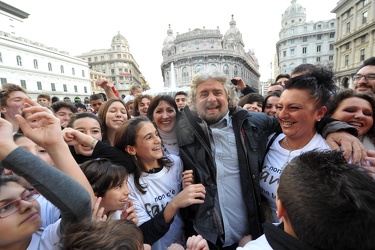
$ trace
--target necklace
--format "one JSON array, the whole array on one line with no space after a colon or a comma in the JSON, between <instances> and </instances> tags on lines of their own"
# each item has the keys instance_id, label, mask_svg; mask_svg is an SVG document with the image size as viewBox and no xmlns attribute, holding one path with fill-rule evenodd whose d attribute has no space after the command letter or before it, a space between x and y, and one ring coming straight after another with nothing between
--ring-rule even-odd
<instances>
[{"instance_id":1,"label":"necklace","mask_svg":"<svg viewBox=\"0 0 375 250\"><path fill-rule=\"evenodd\" d=\"M287 159L285 163L282 168L282 171L289 162L291 155L292 151L297 150L302 148L303 147L296 148L298 149L293 149L289 146L288 139L285 137L284 136L286 146L287 146L289 151Z\"/></svg>"},{"instance_id":2,"label":"necklace","mask_svg":"<svg viewBox=\"0 0 375 250\"><path fill-rule=\"evenodd\" d=\"M285 136L285 141L287 146L290 152L291 151L297 150L302 148L303 147L299 147L296 149L292 149L289 145L287 138Z\"/></svg>"}]
</instances>

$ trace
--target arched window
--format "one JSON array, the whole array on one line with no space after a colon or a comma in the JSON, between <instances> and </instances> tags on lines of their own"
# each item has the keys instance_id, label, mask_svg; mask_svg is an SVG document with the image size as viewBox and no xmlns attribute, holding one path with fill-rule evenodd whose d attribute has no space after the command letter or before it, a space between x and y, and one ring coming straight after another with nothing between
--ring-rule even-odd
<instances>
[{"instance_id":1,"label":"arched window","mask_svg":"<svg viewBox=\"0 0 375 250\"><path fill-rule=\"evenodd\" d=\"M38 69L38 62L35 58L33 61L34 67L36 69Z\"/></svg>"},{"instance_id":2,"label":"arched window","mask_svg":"<svg viewBox=\"0 0 375 250\"><path fill-rule=\"evenodd\" d=\"M187 67L184 67L182 70L183 83L184 82L188 82L190 81L189 76L189 71Z\"/></svg>"},{"instance_id":3,"label":"arched window","mask_svg":"<svg viewBox=\"0 0 375 250\"><path fill-rule=\"evenodd\" d=\"M223 71L228 77L229 75L229 67L226 63L223 67Z\"/></svg>"},{"instance_id":4,"label":"arched window","mask_svg":"<svg viewBox=\"0 0 375 250\"><path fill-rule=\"evenodd\" d=\"M195 68L195 73L199 72L204 68L200 65L197 65Z\"/></svg>"},{"instance_id":5,"label":"arched window","mask_svg":"<svg viewBox=\"0 0 375 250\"><path fill-rule=\"evenodd\" d=\"M211 64L210 67L210 71L215 71L217 68L218 67L214 64Z\"/></svg>"},{"instance_id":6,"label":"arched window","mask_svg":"<svg viewBox=\"0 0 375 250\"><path fill-rule=\"evenodd\" d=\"M233 71L234 77L236 77L238 76L238 68L235 64L234 69L234 73Z\"/></svg>"},{"instance_id":7,"label":"arched window","mask_svg":"<svg viewBox=\"0 0 375 250\"><path fill-rule=\"evenodd\" d=\"M18 66L22 66L22 63L21 56L17 55L16 60L17 60L17 64Z\"/></svg>"},{"instance_id":8,"label":"arched window","mask_svg":"<svg viewBox=\"0 0 375 250\"><path fill-rule=\"evenodd\" d=\"M48 63L48 70L51 71L52 71L52 64L50 63Z\"/></svg>"}]
</instances>

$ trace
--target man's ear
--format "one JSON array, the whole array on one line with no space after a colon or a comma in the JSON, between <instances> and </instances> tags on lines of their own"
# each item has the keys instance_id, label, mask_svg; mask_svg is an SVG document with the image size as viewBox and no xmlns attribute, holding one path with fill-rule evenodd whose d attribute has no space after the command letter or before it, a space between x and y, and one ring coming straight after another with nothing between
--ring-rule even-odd
<instances>
[{"instance_id":1,"label":"man's ear","mask_svg":"<svg viewBox=\"0 0 375 250\"><path fill-rule=\"evenodd\" d=\"M136 151L134 146L127 145L125 148L125 151L129 154L134 156L135 154L136 156Z\"/></svg>"},{"instance_id":2,"label":"man's ear","mask_svg":"<svg viewBox=\"0 0 375 250\"><path fill-rule=\"evenodd\" d=\"M276 200L277 210L277 216L280 220L284 217L287 217L287 214L283 205L280 199L278 199Z\"/></svg>"}]
</instances>

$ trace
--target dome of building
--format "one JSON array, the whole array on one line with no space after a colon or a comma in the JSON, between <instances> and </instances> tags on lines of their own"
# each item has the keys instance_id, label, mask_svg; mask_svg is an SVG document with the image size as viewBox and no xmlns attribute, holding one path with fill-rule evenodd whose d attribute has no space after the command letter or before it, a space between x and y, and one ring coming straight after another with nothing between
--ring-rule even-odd
<instances>
[{"instance_id":1,"label":"dome of building","mask_svg":"<svg viewBox=\"0 0 375 250\"><path fill-rule=\"evenodd\" d=\"M226 32L224 36L224 40L229 40L242 41L242 35L238 28L236 26L236 22L233 18L233 14L232 16L232 19L229 24L230 24L230 27Z\"/></svg>"},{"instance_id":2,"label":"dome of building","mask_svg":"<svg viewBox=\"0 0 375 250\"><path fill-rule=\"evenodd\" d=\"M291 26L299 24L306 22L306 10L304 7L297 3L297 0L292 0L291 3L291 5L286 9L282 15L282 27L285 28L291 27Z\"/></svg>"},{"instance_id":3,"label":"dome of building","mask_svg":"<svg viewBox=\"0 0 375 250\"><path fill-rule=\"evenodd\" d=\"M169 24L169 28L167 32L168 36L164 39L163 46L165 48L170 48L173 43L174 43L175 39L174 35L173 37L173 32L170 25Z\"/></svg>"},{"instance_id":4,"label":"dome of building","mask_svg":"<svg viewBox=\"0 0 375 250\"><path fill-rule=\"evenodd\" d=\"M299 4L298 4L296 0L292 0L291 3L291 4L286 10L285 9L284 16L288 15L305 14L306 14L306 9L302 6Z\"/></svg>"},{"instance_id":5,"label":"dome of building","mask_svg":"<svg viewBox=\"0 0 375 250\"><path fill-rule=\"evenodd\" d=\"M112 40L112 44L116 43L115 44L121 43L122 45L123 43L128 44L128 42L126 38L120 34L120 31L118 31L118 34L113 37Z\"/></svg>"}]
</instances>

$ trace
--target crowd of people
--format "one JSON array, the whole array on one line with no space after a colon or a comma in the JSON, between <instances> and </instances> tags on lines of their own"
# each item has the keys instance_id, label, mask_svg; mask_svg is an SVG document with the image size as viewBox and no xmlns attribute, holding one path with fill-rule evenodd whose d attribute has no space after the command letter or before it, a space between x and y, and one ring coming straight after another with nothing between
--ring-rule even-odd
<instances>
[{"instance_id":1,"label":"crowd of people","mask_svg":"<svg viewBox=\"0 0 375 250\"><path fill-rule=\"evenodd\" d=\"M375 228L375 184L375 110L375 57L365 60L354 76L354 89L341 90L333 83L333 73L324 67L308 64L298 65L290 74L280 74L270 86L266 96L260 95L240 77L229 78L221 71L208 72L200 71L192 78L189 93L177 92L174 96L166 95L151 96L143 93L141 86L136 84L131 86L129 95L121 98L111 82L103 78L96 82L105 92L107 98L100 94L90 95L90 107L80 103L52 100L47 94L40 94L35 102L30 99L26 90L15 84L5 83L0 90L1 111L0 126L0 249L151 249L155 250L262 249L373 249Z\"/></svg>"}]
</instances>

